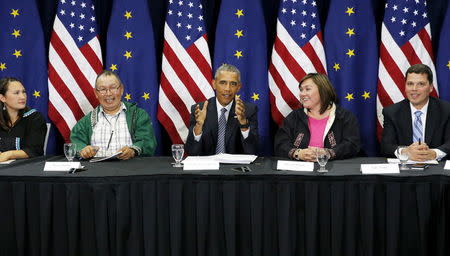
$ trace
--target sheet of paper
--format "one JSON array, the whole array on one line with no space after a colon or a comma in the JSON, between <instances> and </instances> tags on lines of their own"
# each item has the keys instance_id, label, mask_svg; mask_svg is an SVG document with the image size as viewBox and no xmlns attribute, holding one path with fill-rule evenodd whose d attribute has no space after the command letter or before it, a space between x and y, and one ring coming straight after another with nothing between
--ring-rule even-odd
<instances>
[{"instance_id":1,"label":"sheet of paper","mask_svg":"<svg viewBox=\"0 0 450 256\"><path fill-rule=\"evenodd\" d=\"M389 163L387 164L361 164L361 170L362 174L387 174L400 173L399 167L398 164L395 164Z\"/></svg>"},{"instance_id":2,"label":"sheet of paper","mask_svg":"<svg viewBox=\"0 0 450 256\"><path fill-rule=\"evenodd\" d=\"M15 161L15 159L12 159L7 161L1 162L0 163L1 164L9 164Z\"/></svg>"},{"instance_id":3,"label":"sheet of paper","mask_svg":"<svg viewBox=\"0 0 450 256\"><path fill-rule=\"evenodd\" d=\"M427 164L431 164L435 165L439 164L437 160L431 160L419 162L417 161L408 160L406 164L416 164L420 163ZM390 163L395 163L399 164L400 162L400 160L396 158L387 158L387 162Z\"/></svg>"},{"instance_id":4,"label":"sheet of paper","mask_svg":"<svg viewBox=\"0 0 450 256\"><path fill-rule=\"evenodd\" d=\"M117 156L123 153L120 151L119 151L110 156L105 157L95 158L92 159L88 162L99 162L109 160L117 159Z\"/></svg>"},{"instance_id":5,"label":"sheet of paper","mask_svg":"<svg viewBox=\"0 0 450 256\"><path fill-rule=\"evenodd\" d=\"M46 162L44 167L44 171L59 171L68 172L73 168L77 169L82 168L81 163L79 162Z\"/></svg>"},{"instance_id":6,"label":"sheet of paper","mask_svg":"<svg viewBox=\"0 0 450 256\"><path fill-rule=\"evenodd\" d=\"M278 160L277 163L277 170L283 170L296 171L300 171L313 172L314 168L314 164L313 162L293 161L282 160Z\"/></svg>"}]
</instances>

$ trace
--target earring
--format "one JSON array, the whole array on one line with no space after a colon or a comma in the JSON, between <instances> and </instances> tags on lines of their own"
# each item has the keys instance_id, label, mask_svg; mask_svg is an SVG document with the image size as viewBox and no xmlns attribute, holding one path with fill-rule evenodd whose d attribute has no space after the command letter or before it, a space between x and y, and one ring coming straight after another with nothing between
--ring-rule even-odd
<instances>
[{"instance_id":1,"label":"earring","mask_svg":"<svg viewBox=\"0 0 450 256\"><path fill-rule=\"evenodd\" d=\"M3 109L5 112L6 108L5 105L3 105Z\"/></svg>"}]
</instances>

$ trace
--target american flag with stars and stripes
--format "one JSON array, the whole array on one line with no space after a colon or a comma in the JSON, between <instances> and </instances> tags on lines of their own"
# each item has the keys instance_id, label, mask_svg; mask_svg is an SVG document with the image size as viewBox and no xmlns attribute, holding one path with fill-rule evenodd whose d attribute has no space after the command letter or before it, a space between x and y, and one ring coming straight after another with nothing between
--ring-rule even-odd
<instances>
[{"instance_id":1,"label":"american flag with stars and stripes","mask_svg":"<svg viewBox=\"0 0 450 256\"><path fill-rule=\"evenodd\" d=\"M313 72L326 73L326 63L321 28L316 1L310 0L283 0L280 6L277 21L277 33L273 48L271 62L269 66L269 80L271 108L272 116L277 124L281 124L281 122L291 111L300 107L298 82L308 73Z\"/></svg>"},{"instance_id":2,"label":"american flag with stars and stripes","mask_svg":"<svg viewBox=\"0 0 450 256\"><path fill-rule=\"evenodd\" d=\"M49 49L48 83L49 93L49 116L58 128L66 141L69 139L71 129L79 119L89 112L98 105L93 89L97 74L101 72L102 68L102 58L101 49L97 34L97 28L94 9L94 6L90 0L61 0L58 2L57 13L54 22Z\"/></svg>"},{"instance_id":3,"label":"american flag with stars and stripes","mask_svg":"<svg viewBox=\"0 0 450 256\"><path fill-rule=\"evenodd\" d=\"M187 137L190 111L190 107L197 102L203 101L215 95L211 83L212 79L211 62L207 40L207 35L203 15L203 7L200 0L182 1L184 0L177 1L169 0L169 4L167 12L164 30L164 41L162 61L162 70L159 97L158 118L167 131L173 143L184 143Z\"/></svg>"},{"instance_id":4,"label":"american flag with stars and stripes","mask_svg":"<svg viewBox=\"0 0 450 256\"><path fill-rule=\"evenodd\" d=\"M405 71L412 65L420 63L427 64L436 75L435 68L433 62L433 51L431 41L431 33L427 10L426 6L428 2L421 0L389 0L385 5L385 15L382 25L378 81L377 90L377 101L378 133L380 136L383 122L382 108L405 99ZM432 95L437 96L437 83L434 82L435 91L433 90Z\"/></svg>"}]
</instances>

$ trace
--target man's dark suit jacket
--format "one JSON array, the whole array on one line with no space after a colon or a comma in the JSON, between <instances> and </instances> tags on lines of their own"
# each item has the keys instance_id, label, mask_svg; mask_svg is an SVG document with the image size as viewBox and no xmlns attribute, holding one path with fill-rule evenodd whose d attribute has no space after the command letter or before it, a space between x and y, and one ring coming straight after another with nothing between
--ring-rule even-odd
<instances>
[{"instance_id":1,"label":"man's dark suit jacket","mask_svg":"<svg viewBox=\"0 0 450 256\"><path fill-rule=\"evenodd\" d=\"M236 154L257 154L258 136L257 106L249 103L245 103L245 113L250 125L250 131L248 137L244 139L241 132L239 123L235 115L235 103L233 101L227 121L225 140L225 153ZM195 141L193 133L193 129L196 123L195 116L195 111L196 103L191 107L190 124L189 132L186 144L186 151L188 155L215 155L218 136L218 118L216 98L212 96L208 101L206 118L204 123L201 138L199 142ZM199 103L202 109L204 102Z\"/></svg>"},{"instance_id":2,"label":"man's dark suit jacket","mask_svg":"<svg viewBox=\"0 0 450 256\"><path fill-rule=\"evenodd\" d=\"M412 134L413 134L411 110L409 100L406 99L383 109L384 125L381 142L381 153L386 156L393 156L395 151L398 146L408 146L413 143ZM448 155L450 152L450 103L430 96L427 114L425 132L425 142L429 147L438 149L444 152Z\"/></svg>"}]
</instances>

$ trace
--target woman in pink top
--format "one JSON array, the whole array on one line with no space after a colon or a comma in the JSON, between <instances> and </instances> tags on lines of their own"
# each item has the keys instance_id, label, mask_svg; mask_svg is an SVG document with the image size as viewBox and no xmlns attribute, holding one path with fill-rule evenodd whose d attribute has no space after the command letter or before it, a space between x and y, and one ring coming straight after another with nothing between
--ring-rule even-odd
<instances>
[{"instance_id":1,"label":"woman in pink top","mask_svg":"<svg viewBox=\"0 0 450 256\"><path fill-rule=\"evenodd\" d=\"M324 148L330 153L331 159L342 159L356 156L360 150L360 139L358 123L356 117L350 112L336 105L336 94L327 76L323 74L311 73L303 78L299 83L300 95L300 101L303 107L293 111L284 119L281 126L275 136L274 151L276 156L287 157L298 160L309 161L316 161L316 148Z\"/></svg>"}]
</instances>

